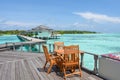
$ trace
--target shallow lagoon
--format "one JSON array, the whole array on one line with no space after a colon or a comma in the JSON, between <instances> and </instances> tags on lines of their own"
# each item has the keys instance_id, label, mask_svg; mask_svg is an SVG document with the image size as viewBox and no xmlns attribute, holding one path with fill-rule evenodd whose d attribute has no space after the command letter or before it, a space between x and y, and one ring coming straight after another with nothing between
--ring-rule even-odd
<instances>
[{"instance_id":1,"label":"shallow lagoon","mask_svg":"<svg viewBox=\"0 0 120 80\"><path fill-rule=\"evenodd\" d=\"M2 35L4 36L0 36L0 44L3 44L7 42L21 42L16 35Z\"/></svg>"},{"instance_id":2,"label":"shallow lagoon","mask_svg":"<svg viewBox=\"0 0 120 80\"><path fill-rule=\"evenodd\" d=\"M81 50L97 54L101 54L113 52L119 52L120 50L120 34L66 34L62 35L60 39L52 40L48 40L48 43L54 43L54 41L61 41L65 42L65 45L77 44L79 45Z\"/></svg>"}]
</instances>

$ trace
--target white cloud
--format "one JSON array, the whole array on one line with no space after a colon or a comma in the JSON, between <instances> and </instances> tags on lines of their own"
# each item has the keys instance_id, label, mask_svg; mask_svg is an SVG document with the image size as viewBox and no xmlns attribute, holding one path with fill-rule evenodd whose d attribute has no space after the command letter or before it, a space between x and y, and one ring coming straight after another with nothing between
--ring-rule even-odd
<instances>
[{"instance_id":1,"label":"white cloud","mask_svg":"<svg viewBox=\"0 0 120 80\"><path fill-rule=\"evenodd\" d=\"M39 24L33 23L29 23L19 22L11 21L7 21L3 23L3 24L11 26L22 26L24 27L27 26L25 27L30 26L34 26Z\"/></svg>"},{"instance_id":2,"label":"white cloud","mask_svg":"<svg viewBox=\"0 0 120 80\"><path fill-rule=\"evenodd\" d=\"M0 27L1 25L0 29L7 29L5 30L9 29L7 30L12 29L18 29L16 28L20 29L24 29L22 30L26 29L30 29L39 25L41 24L39 23L40 24L36 23L30 23L20 22L14 21L2 20L1 18L0 23Z\"/></svg>"},{"instance_id":3,"label":"white cloud","mask_svg":"<svg viewBox=\"0 0 120 80\"><path fill-rule=\"evenodd\" d=\"M88 24L84 24L76 22L72 25L78 27L89 27L89 25Z\"/></svg>"},{"instance_id":4,"label":"white cloud","mask_svg":"<svg viewBox=\"0 0 120 80\"><path fill-rule=\"evenodd\" d=\"M4 19L1 19L0 17L0 25L4 25L13 26L22 26L20 27L24 26L22 27L29 26L33 26L40 25L40 23L32 23L28 22L30 23L24 22L12 21Z\"/></svg>"},{"instance_id":5,"label":"white cloud","mask_svg":"<svg viewBox=\"0 0 120 80\"><path fill-rule=\"evenodd\" d=\"M75 22L73 25L74 27L81 28L94 28L95 26L95 25L84 23Z\"/></svg>"},{"instance_id":6,"label":"white cloud","mask_svg":"<svg viewBox=\"0 0 120 80\"><path fill-rule=\"evenodd\" d=\"M88 20L91 20L97 22L105 22L103 21L115 23L120 23L120 18L118 17L113 17L106 15L102 14L98 14L89 12L75 12L72 14L78 15Z\"/></svg>"}]
</instances>

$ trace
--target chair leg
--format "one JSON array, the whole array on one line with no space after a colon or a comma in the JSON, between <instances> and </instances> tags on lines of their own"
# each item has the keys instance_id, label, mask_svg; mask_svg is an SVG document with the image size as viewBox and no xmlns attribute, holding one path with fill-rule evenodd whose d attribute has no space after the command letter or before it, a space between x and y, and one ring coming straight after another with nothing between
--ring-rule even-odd
<instances>
[{"instance_id":1,"label":"chair leg","mask_svg":"<svg viewBox=\"0 0 120 80\"><path fill-rule=\"evenodd\" d=\"M64 80L66 80L66 71L64 66L63 68L64 76Z\"/></svg>"},{"instance_id":2,"label":"chair leg","mask_svg":"<svg viewBox=\"0 0 120 80\"><path fill-rule=\"evenodd\" d=\"M46 68L47 61L46 61L44 66L43 68L45 71L45 66Z\"/></svg>"},{"instance_id":3,"label":"chair leg","mask_svg":"<svg viewBox=\"0 0 120 80\"><path fill-rule=\"evenodd\" d=\"M52 60L50 63L50 67L48 69L47 73L49 74L52 68L53 64Z\"/></svg>"},{"instance_id":4,"label":"chair leg","mask_svg":"<svg viewBox=\"0 0 120 80\"><path fill-rule=\"evenodd\" d=\"M80 77L82 76L82 73L80 65L79 65Z\"/></svg>"}]
</instances>

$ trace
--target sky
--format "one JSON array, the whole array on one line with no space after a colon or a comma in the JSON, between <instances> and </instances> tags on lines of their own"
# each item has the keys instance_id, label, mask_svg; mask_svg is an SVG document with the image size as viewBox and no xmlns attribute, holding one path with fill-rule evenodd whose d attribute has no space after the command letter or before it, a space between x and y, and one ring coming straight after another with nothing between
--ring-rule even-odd
<instances>
[{"instance_id":1,"label":"sky","mask_svg":"<svg viewBox=\"0 0 120 80\"><path fill-rule=\"evenodd\" d=\"M0 0L0 30L29 30L34 27L41 25L44 25L56 30L78 30L91 31L107 33L120 33L120 8L120 0Z\"/></svg>"}]
</instances>

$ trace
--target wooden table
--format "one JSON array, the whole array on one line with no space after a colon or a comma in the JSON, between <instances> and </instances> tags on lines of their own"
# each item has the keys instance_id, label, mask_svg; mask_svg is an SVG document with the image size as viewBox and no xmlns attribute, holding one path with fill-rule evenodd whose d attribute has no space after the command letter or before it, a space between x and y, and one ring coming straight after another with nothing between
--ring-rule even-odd
<instances>
[{"instance_id":1,"label":"wooden table","mask_svg":"<svg viewBox=\"0 0 120 80\"><path fill-rule=\"evenodd\" d=\"M58 49L60 50L54 50L55 53L60 54L64 54L64 50L62 49ZM82 54L85 52L80 50L79 53Z\"/></svg>"}]
</instances>

